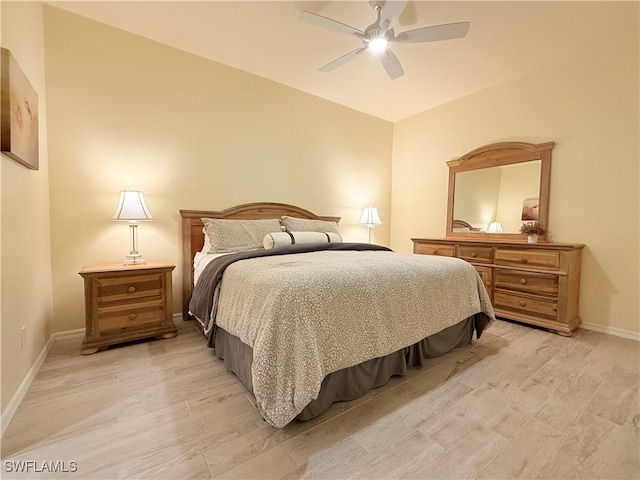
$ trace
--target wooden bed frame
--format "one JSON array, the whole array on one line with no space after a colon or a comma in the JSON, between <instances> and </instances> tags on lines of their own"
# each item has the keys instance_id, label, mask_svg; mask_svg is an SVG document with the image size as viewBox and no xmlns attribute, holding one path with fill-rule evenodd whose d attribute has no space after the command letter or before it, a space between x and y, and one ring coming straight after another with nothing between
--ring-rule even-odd
<instances>
[{"instance_id":1,"label":"wooden bed frame","mask_svg":"<svg viewBox=\"0 0 640 480\"><path fill-rule=\"evenodd\" d=\"M360 397L370 390L384 385L393 376L406 374L408 369L422 365L426 359L445 354L454 348L469 345L472 341L474 329L478 337L490 321L481 314L475 314L417 342L385 355L367 360L361 363L329 373L323 380L318 393L295 417L299 420L308 420L323 414L334 402L353 400ZM252 219L279 218L283 215L300 218L340 222L338 217L317 215L307 210L292 205L277 203L252 203L234 207L221 211L181 210L183 243L183 314L185 321L193 318L187 309L193 292L193 260L197 252L202 250L204 239L202 218L231 219ZM223 362L226 369L234 374L249 392L253 392L253 374L254 356L253 347L246 344L236 335L219 327L207 334L207 345L214 347L214 354ZM195 323L202 332L200 322Z\"/></svg>"},{"instance_id":2,"label":"wooden bed frame","mask_svg":"<svg viewBox=\"0 0 640 480\"><path fill-rule=\"evenodd\" d=\"M183 320L190 320L195 318L189 314L189 303L193 290L194 273L193 262L196 253L202 250L204 243L203 223L201 218L228 219L255 219L280 218L285 215L299 218L339 222L342 217L326 216L320 216L300 207L283 203L263 202L257 202L235 206L221 211L189 210L180 210L182 221L182 233L183 251L182 260L183 282L182 294Z\"/></svg>"}]
</instances>

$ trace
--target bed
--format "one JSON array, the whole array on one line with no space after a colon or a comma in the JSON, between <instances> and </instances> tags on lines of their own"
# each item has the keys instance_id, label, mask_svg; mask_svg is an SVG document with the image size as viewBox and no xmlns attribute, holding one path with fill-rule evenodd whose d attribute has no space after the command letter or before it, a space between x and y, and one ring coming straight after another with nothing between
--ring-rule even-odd
<instances>
[{"instance_id":1,"label":"bed","mask_svg":"<svg viewBox=\"0 0 640 480\"><path fill-rule=\"evenodd\" d=\"M385 247L367 244L342 242L337 227L340 218L317 215L300 207L279 203L250 203L221 211L181 210L183 243L183 318L195 321L215 353L255 397L258 409L266 421L276 427L283 427L293 420L308 420L325 412L333 402L352 400L386 383L393 375L405 375L408 369L422 365L424 360L470 344L474 333L478 337L495 319L488 295L474 268L464 261L453 258L395 253ZM238 250L233 237L249 243ZM269 248L244 248L258 241ZM243 233L248 230L253 238L246 240ZM266 229L275 230L261 238Z\"/></svg>"}]
</instances>

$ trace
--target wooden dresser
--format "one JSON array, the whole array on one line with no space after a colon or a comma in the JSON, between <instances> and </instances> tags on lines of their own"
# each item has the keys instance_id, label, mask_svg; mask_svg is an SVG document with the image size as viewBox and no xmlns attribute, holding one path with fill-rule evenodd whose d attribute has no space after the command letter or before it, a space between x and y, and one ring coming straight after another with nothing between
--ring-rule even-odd
<instances>
[{"instance_id":1,"label":"wooden dresser","mask_svg":"<svg viewBox=\"0 0 640 480\"><path fill-rule=\"evenodd\" d=\"M546 328L556 333L569 336L580 323L578 310L582 244L540 243L533 244L510 241L496 241L452 238L448 239L431 239L413 238L413 250L415 254L440 255L461 258L474 266L482 279L490 296L496 316Z\"/></svg>"},{"instance_id":2,"label":"wooden dresser","mask_svg":"<svg viewBox=\"0 0 640 480\"><path fill-rule=\"evenodd\" d=\"M176 266L165 262L149 262L144 264L131 265L115 264L85 266L79 273L84 279L85 295L86 332L82 345L82 354L91 354L101 349L114 344L150 337L170 338L176 336L177 329L173 322L171 305L172 297L172 272Z\"/></svg>"}]
</instances>

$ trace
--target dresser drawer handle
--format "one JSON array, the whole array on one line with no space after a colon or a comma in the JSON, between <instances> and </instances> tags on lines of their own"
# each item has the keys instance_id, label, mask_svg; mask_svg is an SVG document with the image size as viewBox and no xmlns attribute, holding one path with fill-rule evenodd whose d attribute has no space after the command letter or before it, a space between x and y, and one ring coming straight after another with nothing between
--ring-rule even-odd
<instances>
[{"instance_id":1,"label":"dresser drawer handle","mask_svg":"<svg viewBox=\"0 0 640 480\"><path fill-rule=\"evenodd\" d=\"M521 263L525 263L525 265L528 261L527 258L523 257L522 259L521 257Z\"/></svg>"},{"instance_id":2,"label":"dresser drawer handle","mask_svg":"<svg viewBox=\"0 0 640 480\"><path fill-rule=\"evenodd\" d=\"M519 304L521 307L525 307L526 306L526 302L521 300L520 302L519 300Z\"/></svg>"},{"instance_id":3,"label":"dresser drawer handle","mask_svg":"<svg viewBox=\"0 0 640 480\"><path fill-rule=\"evenodd\" d=\"M475 258L477 256L475 252L472 252L471 255L471 257Z\"/></svg>"},{"instance_id":4,"label":"dresser drawer handle","mask_svg":"<svg viewBox=\"0 0 640 480\"><path fill-rule=\"evenodd\" d=\"M435 256L438 252L438 250L437 249L433 249L433 253Z\"/></svg>"},{"instance_id":5,"label":"dresser drawer handle","mask_svg":"<svg viewBox=\"0 0 640 480\"><path fill-rule=\"evenodd\" d=\"M135 320L137 318L137 314L135 313L131 313L131 315L130 313L128 317L129 319L130 320Z\"/></svg>"},{"instance_id":6,"label":"dresser drawer handle","mask_svg":"<svg viewBox=\"0 0 640 480\"><path fill-rule=\"evenodd\" d=\"M523 278L521 279L520 280L520 284L524 285L527 284L527 280Z\"/></svg>"},{"instance_id":7,"label":"dresser drawer handle","mask_svg":"<svg viewBox=\"0 0 640 480\"><path fill-rule=\"evenodd\" d=\"M128 289L128 293L134 293L136 291L136 287L134 286L130 286Z\"/></svg>"}]
</instances>

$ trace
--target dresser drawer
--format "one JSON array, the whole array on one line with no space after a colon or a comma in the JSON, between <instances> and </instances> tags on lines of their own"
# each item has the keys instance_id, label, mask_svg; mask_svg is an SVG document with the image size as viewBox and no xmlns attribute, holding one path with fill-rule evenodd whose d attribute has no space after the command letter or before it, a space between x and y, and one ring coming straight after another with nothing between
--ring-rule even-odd
<instances>
[{"instance_id":1,"label":"dresser drawer","mask_svg":"<svg viewBox=\"0 0 640 480\"><path fill-rule=\"evenodd\" d=\"M97 314L99 329L100 333L123 329L133 329L147 326L155 324L161 324L164 320L165 315L162 300L155 301L141 302L134 305L121 305L98 308Z\"/></svg>"},{"instance_id":2,"label":"dresser drawer","mask_svg":"<svg viewBox=\"0 0 640 480\"><path fill-rule=\"evenodd\" d=\"M525 313L536 317L541 316L555 321L557 314L557 302L553 299L546 299L542 297L535 297L517 293L504 291L496 289L494 296L494 306L498 315L503 310L519 313Z\"/></svg>"},{"instance_id":3,"label":"dresser drawer","mask_svg":"<svg viewBox=\"0 0 640 480\"><path fill-rule=\"evenodd\" d=\"M435 255L454 257L455 255L455 246L451 245L429 244L418 243L414 245L414 253L418 254Z\"/></svg>"},{"instance_id":4,"label":"dresser drawer","mask_svg":"<svg viewBox=\"0 0 640 480\"><path fill-rule=\"evenodd\" d=\"M469 262L478 263L492 263L493 259L493 248L489 247L479 246L475 246L461 245L458 248L458 257L465 260Z\"/></svg>"},{"instance_id":5,"label":"dresser drawer","mask_svg":"<svg viewBox=\"0 0 640 480\"><path fill-rule=\"evenodd\" d=\"M474 265L474 266L484 285L491 299L492 298L493 284L493 274L494 270L490 267Z\"/></svg>"},{"instance_id":6,"label":"dresser drawer","mask_svg":"<svg viewBox=\"0 0 640 480\"><path fill-rule=\"evenodd\" d=\"M497 265L527 267L527 268L549 270L558 270L560 261L560 255L558 252L546 250L530 250L502 249L498 248L496 252L495 262Z\"/></svg>"},{"instance_id":7,"label":"dresser drawer","mask_svg":"<svg viewBox=\"0 0 640 480\"><path fill-rule=\"evenodd\" d=\"M161 299L163 294L163 275L159 274L133 275L118 277L111 277L101 278L96 280L97 288L97 300L98 306L144 301L154 299Z\"/></svg>"},{"instance_id":8,"label":"dresser drawer","mask_svg":"<svg viewBox=\"0 0 640 480\"><path fill-rule=\"evenodd\" d=\"M495 288L512 290L529 293L551 295L555 296L558 292L558 276L554 275L542 274L516 270L495 269Z\"/></svg>"}]
</instances>

